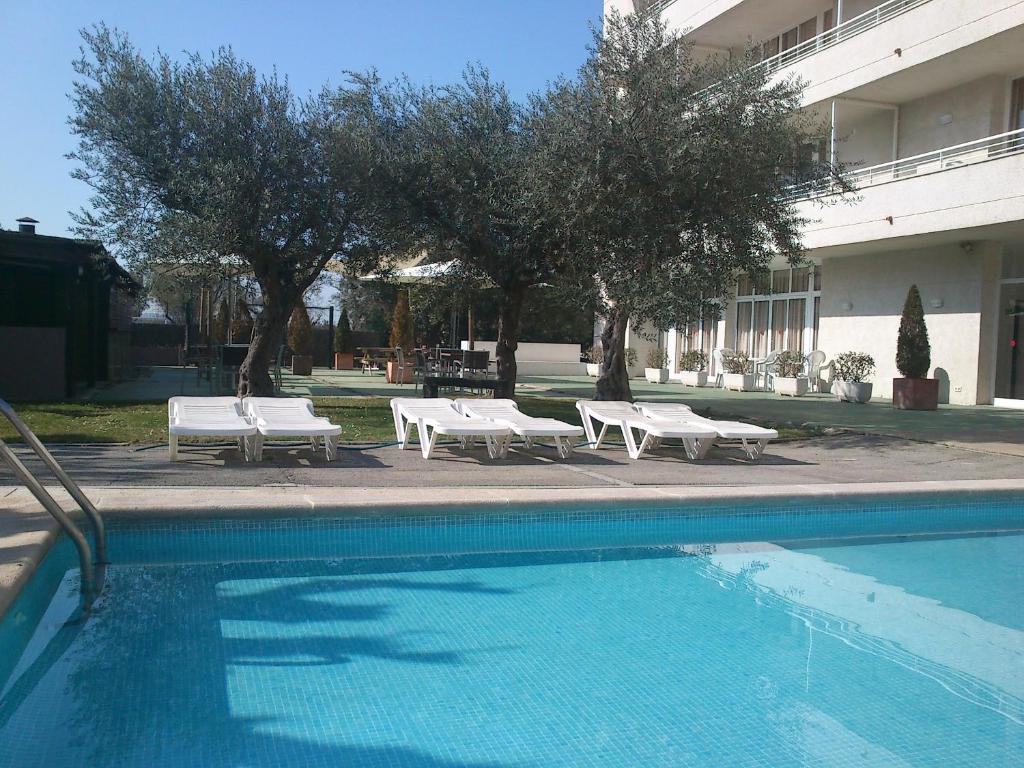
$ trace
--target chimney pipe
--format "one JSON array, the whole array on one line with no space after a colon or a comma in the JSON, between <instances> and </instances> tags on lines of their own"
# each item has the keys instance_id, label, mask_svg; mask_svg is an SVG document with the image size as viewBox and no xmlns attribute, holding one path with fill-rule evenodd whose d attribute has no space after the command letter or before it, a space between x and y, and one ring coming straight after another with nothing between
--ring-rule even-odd
<instances>
[{"instance_id":1,"label":"chimney pipe","mask_svg":"<svg viewBox=\"0 0 1024 768\"><path fill-rule=\"evenodd\" d=\"M35 234L36 230L35 225L39 223L38 221L33 218L27 216L17 219L19 233L28 234Z\"/></svg>"}]
</instances>

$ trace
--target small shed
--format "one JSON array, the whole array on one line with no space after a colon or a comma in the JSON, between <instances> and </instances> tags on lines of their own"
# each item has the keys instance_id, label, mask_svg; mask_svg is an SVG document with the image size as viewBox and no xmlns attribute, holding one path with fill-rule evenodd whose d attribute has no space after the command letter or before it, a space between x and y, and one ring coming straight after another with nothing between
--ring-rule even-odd
<instances>
[{"instance_id":1,"label":"small shed","mask_svg":"<svg viewBox=\"0 0 1024 768\"><path fill-rule=\"evenodd\" d=\"M99 242L36 234L34 219L19 219L19 231L0 231L0 352L4 357L0 369L0 397L13 400L60 400L70 397L83 388L126 376L129 357L131 300L140 287Z\"/></svg>"}]
</instances>

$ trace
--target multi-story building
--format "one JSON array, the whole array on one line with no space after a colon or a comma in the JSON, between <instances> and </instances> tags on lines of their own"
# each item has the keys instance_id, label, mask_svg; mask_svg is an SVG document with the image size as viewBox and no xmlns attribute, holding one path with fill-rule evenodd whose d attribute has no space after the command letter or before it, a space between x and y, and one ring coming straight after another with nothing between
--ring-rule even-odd
<instances>
[{"instance_id":1,"label":"multi-story building","mask_svg":"<svg viewBox=\"0 0 1024 768\"><path fill-rule=\"evenodd\" d=\"M774 78L797 75L806 82L802 108L821 116L826 129L815 151L827 153L846 166L859 191L856 200L820 206L825 188L811 184L793 191L798 211L812 220L803 233L808 264L792 270L780 260L764 286L742 278L719 320L671 331L663 338L672 362L687 348L737 348L759 358L774 349L824 350L830 357L848 350L867 351L876 359L875 394L890 397L899 317L908 288L915 283L921 291L932 348L932 375L941 380L941 399L952 403L1024 406L1024 361L1017 346L1024 338L1024 172L1024 1L1012 0L605 0L605 13L655 12L692 42L698 55L740 56L752 43Z\"/></svg>"}]
</instances>

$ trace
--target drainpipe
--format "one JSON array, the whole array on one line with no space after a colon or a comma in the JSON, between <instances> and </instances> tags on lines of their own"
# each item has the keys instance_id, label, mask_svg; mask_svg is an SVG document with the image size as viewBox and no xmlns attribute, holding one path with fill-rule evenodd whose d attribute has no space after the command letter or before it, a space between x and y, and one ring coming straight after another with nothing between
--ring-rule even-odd
<instances>
[{"instance_id":1,"label":"drainpipe","mask_svg":"<svg viewBox=\"0 0 1024 768\"><path fill-rule=\"evenodd\" d=\"M844 21L843 16L843 0L837 0L836 21L837 26Z\"/></svg>"},{"instance_id":2,"label":"drainpipe","mask_svg":"<svg viewBox=\"0 0 1024 768\"><path fill-rule=\"evenodd\" d=\"M893 116L893 129L892 152L892 159L894 163L898 158L899 122L900 124L900 109L898 105L894 107Z\"/></svg>"}]
</instances>

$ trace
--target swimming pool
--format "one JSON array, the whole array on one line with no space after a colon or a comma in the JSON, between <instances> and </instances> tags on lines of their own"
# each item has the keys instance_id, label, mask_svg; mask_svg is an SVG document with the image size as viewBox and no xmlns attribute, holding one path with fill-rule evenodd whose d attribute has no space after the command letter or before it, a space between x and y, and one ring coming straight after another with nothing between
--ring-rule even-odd
<instances>
[{"instance_id":1,"label":"swimming pool","mask_svg":"<svg viewBox=\"0 0 1024 768\"><path fill-rule=\"evenodd\" d=\"M272 520L113 522L106 593L88 622L64 626L77 601L72 554L61 544L53 550L0 626L0 766L409 766L443 768L518 766L1002 766L1024 762L1024 505L1015 497L955 497L814 503L620 510L584 510Z\"/></svg>"}]
</instances>

